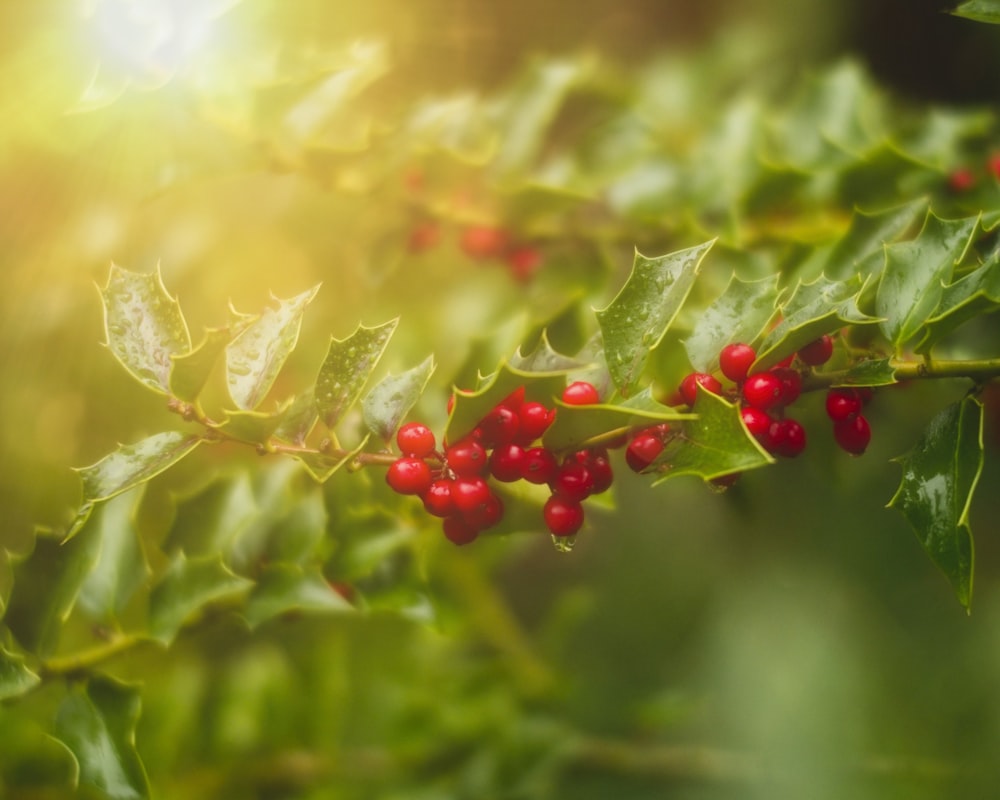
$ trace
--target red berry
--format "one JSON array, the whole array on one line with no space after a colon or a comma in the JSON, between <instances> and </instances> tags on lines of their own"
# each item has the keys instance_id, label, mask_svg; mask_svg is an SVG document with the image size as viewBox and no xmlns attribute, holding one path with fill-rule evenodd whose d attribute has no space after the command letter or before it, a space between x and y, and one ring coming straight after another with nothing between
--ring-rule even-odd
<instances>
[{"instance_id":1,"label":"red berry","mask_svg":"<svg viewBox=\"0 0 1000 800\"><path fill-rule=\"evenodd\" d=\"M559 467L550 484L553 493L568 499L581 501L593 493L594 483L589 467L584 463L574 460L568 460Z\"/></svg>"},{"instance_id":2,"label":"red berry","mask_svg":"<svg viewBox=\"0 0 1000 800\"><path fill-rule=\"evenodd\" d=\"M851 418L834 422L834 438L838 445L847 452L853 455L860 455L864 453L870 441L871 433L869 423L863 415L859 414Z\"/></svg>"},{"instance_id":3,"label":"red berry","mask_svg":"<svg viewBox=\"0 0 1000 800\"><path fill-rule=\"evenodd\" d=\"M417 422L411 422L404 425L397 431L396 442L400 451L405 455L423 458L432 454L436 446L435 438L431 430L424 424Z\"/></svg>"},{"instance_id":4,"label":"red berry","mask_svg":"<svg viewBox=\"0 0 1000 800\"><path fill-rule=\"evenodd\" d=\"M995 179L1000 180L1000 151L991 155L988 161L988 170L991 172Z\"/></svg>"},{"instance_id":5,"label":"red berry","mask_svg":"<svg viewBox=\"0 0 1000 800\"><path fill-rule=\"evenodd\" d=\"M591 457L586 462L591 474L593 485L592 494L599 494L608 490L613 482L613 471L609 460L606 455L591 453Z\"/></svg>"},{"instance_id":6,"label":"red berry","mask_svg":"<svg viewBox=\"0 0 1000 800\"><path fill-rule=\"evenodd\" d=\"M505 407L517 412L524 402L525 396L525 390L524 386L521 386L516 389L497 405L500 406Z\"/></svg>"},{"instance_id":7,"label":"red berry","mask_svg":"<svg viewBox=\"0 0 1000 800\"><path fill-rule=\"evenodd\" d=\"M514 482L521 479L525 461L525 451L520 445L512 443L511 444L501 445L494 449L489 459L490 475L502 482Z\"/></svg>"},{"instance_id":8,"label":"red berry","mask_svg":"<svg viewBox=\"0 0 1000 800\"><path fill-rule=\"evenodd\" d=\"M526 282L530 280L542 265L542 254L537 248L527 245L521 245L510 250L507 254L505 259L513 277L520 282Z\"/></svg>"},{"instance_id":9,"label":"red berry","mask_svg":"<svg viewBox=\"0 0 1000 800\"><path fill-rule=\"evenodd\" d=\"M580 503L554 494L548 500L543 509L543 518L548 528L553 535L559 537L571 536L577 533L582 526L584 519L584 512Z\"/></svg>"},{"instance_id":10,"label":"red berry","mask_svg":"<svg viewBox=\"0 0 1000 800\"><path fill-rule=\"evenodd\" d=\"M955 193L962 193L967 192L974 188L976 183L976 177L972 170L967 168L958 168L951 173L948 178L948 185L950 190Z\"/></svg>"},{"instance_id":11,"label":"red berry","mask_svg":"<svg viewBox=\"0 0 1000 800\"><path fill-rule=\"evenodd\" d=\"M463 514L475 512L478 507L488 502L492 494L485 480L479 477L459 477L453 481L451 489L451 496L456 509Z\"/></svg>"},{"instance_id":12,"label":"red berry","mask_svg":"<svg viewBox=\"0 0 1000 800\"><path fill-rule=\"evenodd\" d=\"M756 359L756 351L748 345L740 343L733 343L725 346L720 353L720 368L725 377L734 382L740 383L746 378L750 368Z\"/></svg>"},{"instance_id":13,"label":"red berry","mask_svg":"<svg viewBox=\"0 0 1000 800\"><path fill-rule=\"evenodd\" d=\"M462 517L457 515L446 518L443 523L444 536L457 545L464 545L472 542L477 538L479 530Z\"/></svg>"},{"instance_id":14,"label":"red berry","mask_svg":"<svg viewBox=\"0 0 1000 800\"><path fill-rule=\"evenodd\" d=\"M569 405L588 405L598 403L600 399L598 391L591 383L584 381L576 381L567 386L562 394L562 398L563 402Z\"/></svg>"},{"instance_id":15,"label":"red berry","mask_svg":"<svg viewBox=\"0 0 1000 800\"><path fill-rule=\"evenodd\" d=\"M469 256L476 259L485 259L499 257L506 251L509 239L508 233L502 228L486 226L471 226L462 232L459 244L463 251Z\"/></svg>"},{"instance_id":16,"label":"red berry","mask_svg":"<svg viewBox=\"0 0 1000 800\"><path fill-rule=\"evenodd\" d=\"M501 499L491 492L487 499L472 510L461 514L469 524L481 531L495 526L502 518L504 509Z\"/></svg>"},{"instance_id":17,"label":"red berry","mask_svg":"<svg viewBox=\"0 0 1000 800\"><path fill-rule=\"evenodd\" d=\"M547 484L554 476L558 467L556 460L552 453L543 447L534 447L525 451L521 477L529 482L536 484Z\"/></svg>"},{"instance_id":18,"label":"red berry","mask_svg":"<svg viewBox=\"0 0 1000 800\"><path fill-rule=\"evenodd\" d=\"M834 346L834 342L831 336L825 334L798 350L797 355L802 362L810 366L819 366L826 363L832 357Z\"/></svg>"},{"instance_id":19,"label":"red berry","mask_svg":"<svg viewBox=\"0 0 1000 800\"><path fill-rule=\"evenodd\" d=\"M483 418L478 427L481 432L481 442L487 448L492 448L502 444L506 444L514 441L520 428L520 417L516 411L505 405L499 405Z\"/></svg>"},{"instance_id":20,"label":"red berry","mask_svg":"<svg viewBox=\"0 0 1000 800\"><path fill-rule=\"evenodd\" d=\"M773 420L766 412L754 407L745 407L741 409L741 418L749 433L756 439L763 444L767 441L770 428Z\"/></svg>"},{"instance_id":21,"label":"red berry","mask_svg":"<svg viewBox=\"0 0 1000 800\"><path fill-rule=\"evenodd\" d=\"M781 456L792 458L801 454L806 446L806 435L803 427L797 420L786 418L773 423L768 431L771 442L771 452Z\"/></svg>"},{"instance_id":22,"label":"red berry","mask_svg":"<svg viewBox=\"0 0 1000 800\"><path fill-rule=\"evenodd\" d=\"M782 380L771 372L762 372L749 376L744 383L742 389L743 398L749 406L763 410L767 410L780 404L783 393Z\"/></svg>"},{"instance_id":23,"label":"red berry","mask_svg":"<svg viewBox=\"0 0 1000 800\"><path fill-rule=\"evenodd\" d=\"M782 390L779 405L786 406L793 404L799 397L801 393L802 381L801 374L796 370L788 368L777 368L771 373L781 381Z\"/></svg>"},{"instance_id":24,"label":"red berry","mask_svg":"<svg viewBox=\"0 0 1000 800\"><path fill-rule=\"evenodd\" d=\"M488 467L488 458L486 448L472 437L468 437L445 449L445 459L449 468L458 476L471 476L484 474Z\"/></svg>"},{"instance_id":25,"label":"red berry","mask_svg":"<svg viewBox=\"0 0 1000 800\"><path fill-rule=\"evenodd\" d=\"M441 518L452 516L456 511L451 492L453 480L447 479L440 479L432 482L430 486L422 496L425 509L430 514Z\"/></svg>"},{"instance_id":26,"label":"red berry","mask_svg":"<svg viewBox=\"0 0 1000 800\"><path fill-rule=\"evenodd\" d=\"M679 391L685 403L689 406L693 406L697 398L697 386L700 385L706 390L717 395L721 394L722 390L721 383L712 375L705 373L690 373L682 379L679 387Z\"/></svg>"},{"instance_id":27,"label":"red berry","mask_svg":"<svg viewBox=\"0 0 1000 800\"><path fill-rule=\"evenodd\" d=\"M837 422L850 419L861 412L862 402L856 391L850 388L833 388L828 391L825 403L826 413L832 421Z\"/></svg>"},{"instance_id":28,"label":"red berry","mask_svg":"<svg viewBox=\"0 0 1000 800\"><path fill-rule=\"evenodd\" d=\"M529 444L541 437L551 424L555 417L555 410L546 408L543 404L536 402L525 402L518 411L520 422L518 441L524 444Z\"/></svg>"},{"instance_id":29,"label":"red berry","mask_svg":"<svg viewBox=\"0 0 1000 800\"><path fill-rule=\"evenodd\" d=\"M650 466L662 452L664 448L662 440L657 436L647 433L641 433L630 441L625 454L626 462L631 469L636 472L641 472Z\"/></svg>"},{"instance_id":30,"label":"red berry","mask_svg":"<svg viewBox=\"0 0 1000 800\"><path fill-rule=\"evenodd\" d=\"M435 222L429 221L418 224L411 229L407 242L407 249L412 253L416 254L424 252L436 246L439 242L441 238L441 231L440 226Z\"/></svg>"},{"instance_id":31,"label":"red berry","mask_svg":"<svg viewBox=\"0 0 1000 800\"><path fill-rule=\"evenodd\" d=\"M421 459L408 456L404 456L393 463L388 469L386 475L386 483L397 493L407 495L423 495L431 485L432 477L430 467Z\"/></svg>"}]
</instances>

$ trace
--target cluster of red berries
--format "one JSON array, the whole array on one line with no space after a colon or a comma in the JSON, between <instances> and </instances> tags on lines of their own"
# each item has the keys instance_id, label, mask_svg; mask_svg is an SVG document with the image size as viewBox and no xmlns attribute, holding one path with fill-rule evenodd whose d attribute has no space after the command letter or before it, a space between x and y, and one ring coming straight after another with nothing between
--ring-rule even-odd
<instances>
[{"instance_id":1,"label":"cluster of red berries","mask_svg":"<svg viewBox=\"0 0 1000 800\"><path fill-rule=\"evenodd\" d=\"M506 484L522 480L549 487L551 494L543 508L543 520L553 536L562 539L574 536L584 524L584 512L581 504L588 496L606 491L614 479L605 449L579 450L560 459L538 441L554 420L556 411L536 401L527 401L522 386L494 407L467 436L437 452L434 434L422 423L410 422L397 431L396 442L402 455L387 469L386 483L397 493L420 496L428 513L443 519L444 535L455 544L466 544L501 521L504 511L502 500L490 487L490 479ZM596 403L599 399L595 386L583 381L570 384L561 397L568 404L582 405Z\"/></svg>"},{"instance_id":2,"label":"cluster of red berries","mask_svg":"<svg viewBox=\"0 0 1000 800\"><path fill-rule=\"evenodd\" d=\"M953 193L960 194L973 190L979 182L980 176L977 170L967 166L955 169L948 176L948 187ZM1000 180L1000 152L994 152L988 157L985 165L986 171L996 180Z\"/></svg>"},{"instance_id":3,"label":"cluster of red berries","mask_svg":"<svg viewBox=\"0 0 1000 800\"><path fill-rule=\"evenodd\" d=\"M474 260L484 262L499 262L506 266L513 278L521 283L530 281L543 264L543 255L536 246L516 241L505 228L492 226L468 226L461 231L458 243L463 252ZM407 246L411 254L423 253L437 246L442 239L442 227L437 221L428 220L417 224L410 231Z\"/></svg>"},{"instance_id":4,"label":"cluster of red berries","mask_svg":"<svg viewBox=\"0 0 1000 800\"><path fill-rule=\"evenodd\" d=\"M786 414L786 409L800 397L802 386L802 372L793 367L794 360L807 367L822 366L833 356L834 342L831 336L823 335L800 349L771 369L749 373L758 355L748 344L736 343L727 345L720 351L720 370L723 376L735 384L735 390L729 393L740 402L742 419L748 431L772 455L791 458L800 455L806 447L807 439L805 430L801 423ZM834 439L841 448L854 455L863 454L870 440L870 427L860 411L871 395L870 389L830 389L827 401L827 412L834 425ZM707 373L689 373L680 383L677 401L694 407L698 386L718 395L725 394L722 384L715 376Z\"/></svg>"}]
</instances>

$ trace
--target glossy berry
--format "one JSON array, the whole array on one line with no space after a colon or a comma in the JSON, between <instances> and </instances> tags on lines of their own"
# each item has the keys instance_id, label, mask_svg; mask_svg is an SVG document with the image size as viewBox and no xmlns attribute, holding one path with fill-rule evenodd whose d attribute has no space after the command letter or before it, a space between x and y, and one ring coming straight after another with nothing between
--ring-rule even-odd
<instances>
[{"instance_id":1,"label":"glossy berry","mask_svg":"<svg viewBox=\"0 0 1000 800\"><path fill-rule=\"evenodd\" d=\"M489 456L489 470L491 475L499 481L504 482L513 482L521 480L525 462L525 449L516 443L497 446Z\"/></svg>"},{"instance_id":2,"label":"glossy berry","mask_svg":"<svg viewBox=\"0 0 1000 800\"><path fill-rule=\"evenodd\" d=\"M499 497L491 493L485 501L470 511L462 513L463 518L479 531L484 530L492 527L499 523L502 518L504 510L503 504Z\"/></svg>"},{"instance_id":3,"label":"glossy berry","mask_svg":"<svg viewBox=\"0 0 1000 800\"><path fill-rule=\"evenodd\" d=\"M520 423L518 441L524 444L529 444L541 437L551 424L555 416L555 411L547 408L542 404L537 402L525 402L518 411Z\"/></svg>"},{"instance_id":4,"label":"glossy berry","mask_svg":"<svg viewBox=\"0 0 1000 800\"><path fill-rule=\"evenodd\" d=\"M576 381L567 386L562 394L562 398L563 402L569 405L589 405L598 403L600 398L597 389L591 383L584 381Z\"/></svg>"},{"instance_id":5,"label":"glossy berry","mask_svg":"<svg viewBox=\"0 0 1000 800\"><path fill-rule=\"evenodd\" d=\"M443 523L443 531L446 538L456 545L464 545L472 542L478 537L479 529L461 516L455 515L445 519Z\"/></svg>"},{"instance_id":6,"label":"glossy berry","mask_svg":"<svg viewBox=\"0 0 1000 800\"><path fill-rule=\"evenodd\" d=\"M517 411L505 405L499 405L487 414L477 427L481 433L481 441L484 447L493 448L502 444L507 444L514 441L520 429L520 418Z\"/></svg>"},{"instance_id":7,"label":"glossy berry","mask_svg":"<svg viewBox=\"0 0 1000 800\"><path fill-rule=\"evenodd\" d=\"M422 459L408 456L404 456L393 463L386 472L386 483L397 493L407 495L423 495L429 488L432 481L432 476L430 468Z\"/></svg>"},{"instance_id":8,"label":"glossy berry","mask_svg":"<svg viewBox=\"0 0 1000 800\"><path fill-rule=\"evenodd\" d=\"M591 473L593 484L592 494L599 494L608 490L611 486L613 482L613 471L609 460L606 455L595 454L587 461L587 465Z\"/></svg>"},{"instance_id":9,"label":"glossy berry","mask_svg":"<svg viewBox=\"0 0 1000 800\"><path fill-rule=\"evenodd\" d=\"M749 376L744 383L742 389L742 394L745 401L749 406L765 411L780 404L783 396L783 386L780 378L770 372L762 372Z\"/></svg>"},{"instance_id":10,"label":"glossy berry","mask_svg":"<svg viewBox=\"0 0 1000 800\"><path fill-rule=\"evenodd\" d=\"M862 402L855 389L845 388L834 388L829 390L826 397L825 406L827 415L832 421L837 422L847 420L860 413L862 408Z\"/></svg>"},{"instance_id":11,"label":"glossy berry","mask_svg":"<svg viewBox=\"0 0 1000 800\"><path fill-rule=\"evenodd\" d=\"M488 467L488 456L484 446L470 436L445 449L445 459L449 467L457 476L471 476L484 474Z\"/></svg>"},{"instance_id":12,"label":"glossy berry","mask_svg":"<svg viewBox=\"0 0 1000 800\"><path fill-rule=\"evenodd\" d=\"M589 467L584 463L574 460L568 460L560 466L550 483L550 487L553 493L570 500L582 501L593 492L594 482Z\"/></svg>"},{"instance_id":13,"label":"glossy berry","mask_svg":"<svg viewBox=\"0 0 1000 800\"><path fill-rule=\"evenodd\" d=\"M799 397L801 393L802 381L801 374L796 370L789 368L777 368L771 373L781 381L781 395L779 403L780 406L787 406L793 404Z\"/></svg>"},{"instance_id":14,"label":"glossy berry","mask_svg":"<svg viewBox=\"0 0 1000 800\"><path fill-rule=\"evenodd\" d=\"M521 478L535 484L548 484L556 473L558 466L556 459L551 452L542 447L534 447L525 451Z\"/></svg>"},{"instance_id":15,"label":"glossy berry","mask_svg":"<svg viewBox=\"0 0 1000 800\"><path fill-rule=\"evenodd\" d=\"M525 401L525 390L524 386L520 386L505 398L498 405L512 410L517 412Z\"/></svg>"},{"instance_id":16,"label":"glossy berry","mask_svg":"<svg viewBox=\"0 0 1000 800\"><path fill-rule=\"evenodd\" d=\"M742 382L747 376L750 368L756 359L756 351L748 345L740 343L733 343L725 346L720 353L720 368L725 377L736 383Z\"/></svg>"},{"instance_id":17,"label":"glossy berry","mask_svg":"<svg viewBox=\"0 0 1000 800\"><path fill-rule=\"evenodd\" d=\"M683 378L679 386L679 391L685 403L689 406L693 406L697 398L697 388L699 384L706 390L714 394L719 395L722 391L722 387L719 381L712 375L705 373L690 373Z\"/></svg>"},{"instance_id":18,"label":"glossy berry","mask_svg":"<svg viewBox=\"0 0 1000 800\"><path fill-rule=\"evenodd\" d=\"M475 512L477 508L488 502L492 494L486 481L479 477L459 477L452 482L451 495L455 507L460 513L467 514Z\"/></svg>"},{"instance_id":19,"label":"glossy berry","mask_svg":"<svg viewBox=\"0 0 1000 800\"><path fill-rule=\"evenodd\" d=\"M806 435L803 427L797 420L786 418L772 423L769 430L770 447L768 449L775 454L785 457L792 458L796 457L802 453L806 446Z\"/></svg>"},{"instance_id":20,"label":"glossy berry","mask_svg":"<svg viewBox=\"0 0 1000 800\"><path fill-rule=\"evenodd\" d=\"M763 444L767 440L773 419L764 411L758 408L749 406L741 409L741 417L744 424L751 435L756 439Z\"/></svg>"},{"instance_id":21,"label":"glossy berry","mask_svg":"<svg viewBox=\"0 0 1000 800\"><path fill-rule=\"evenodd\" d=\"M834 423L834 438L838 445L847 452L853 455L860 455L864 453L871 439L871 430L867 420L861 413L856 416L843 420Z\"/></svg>"},{"instance_id":22,"label":"glossy berry","mask_svg":"<svg viewBox=\"0 0 1000 800\"><path fill-rule=\"evenodd\" d=\"M797 353L798 358L805 364L812 366L819 366L825 364L832 356L834 348L834 342L831 336L825 334L801 348Z\"/></svg>"},{"instance_id":23,"label":"glossy berry","mask_svg":"<svg viewBox=\"0 0 1000 800\"><path fill-rule=\"evenodd\" d=\"M582 526L584 519L583 508L579 502L561 497L553 494L548 500L543 509L543 517L546 525L554 537L567 537L576 534Z\"/></svg>"},{"instance_id":24,"label":"glossy berry","mask_svg":"<svg viewBox=\"0 0 1000 800\"><path fill-rule=\"evenodd\" d=\"M456 514L456 509L451 494L451 490L453 481L449 479L440 479L432 482L427 491L423 493L422 498L425 509L431 515L444 518Z\"/></svg>"},{"instance_id":25,"label":"glossy berry","mask_svg":"<svg viewBox=\"0 0 1000 800\"><path fill-rule=\"evenodd\" d=\"M469 256L476 259L485 259L499 257L506 251L509 240L508 233L502 228L487 226L471 226L462 232L459 244L462 250Z\"/></svg>"},{"instance_id":26,"label":"glossy berry","mask_svg":"<svg viewBox=\"0 0 1000 800\"><path fill-rule=\"evenodd\" d=\"M631 469L636 472L641 472L650 466L662 452L664 448L664 444L658 436L648 433L639 433L629 444L625 453L626 462Z\"/></svg>"},{"instance_id":27,"label":"glossy berry","mask_svg":"<svg viewBox=\"0 0 1000 800\"><path fill-rule=\"evenodd\" d=\"M404 455L422 458L429 456L434 452L436 445L434 434L426 425L418 422L411 422L404 425L397 431L396 442L399 449Z\"/></svg>"}]
</instances>

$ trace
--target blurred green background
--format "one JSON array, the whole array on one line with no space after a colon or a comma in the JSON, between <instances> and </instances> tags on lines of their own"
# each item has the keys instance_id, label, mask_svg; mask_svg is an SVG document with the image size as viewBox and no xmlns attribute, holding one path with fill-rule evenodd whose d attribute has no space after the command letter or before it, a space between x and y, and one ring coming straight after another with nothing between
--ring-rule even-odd
<instances>
[{"instance_id":1,"label":"blurred green background","mask_svg":"<svg viewBox=\"0 0 1000 800\"><path fill-rule=\"evenodd\" d=\"M160 797L596 798L922 798L990 796L1000 742L1000 566L995 428L972 520L977 537L975 612L967 618L899 515L884 509L899 475L888 459L908 450L932 412L964 392L957 384L883 392L872 409L873 445L863 459L851 459L817 435L803 459L751 474L723 496L684 479L656 490L620 469L618 511L593 513L593 528L566 557L541 538L489 541L458 551L431 547L421 568L431 625L412 610L333 621L298 620L249 633L225 619L185 638L168 655L141 652L117 666L146 686L138 743ZM0 293L1 547L29 551L35 525L59 529L71 518L80 491L70 467L92 463L115 445L163 429L164 403L129 380L103 347L99 294L111 261L141 272L160 264L167 287L179 296L194 331L223 321L228 300L245 312L323 281L286 379L291 387L311 378L328 338L401 314L402 332L386 359L394 371L435 352L440 368L421 413L439 425L447 382L473 359L484 335L500 353L517 341L517 322L541 320L562 302L606 303L628 268L630 244L562 278L524 289L497 272L469 267L453 246L419 263L392 248L412 222L396 201L401 190L333 188L236 127L241 88L279 52L308 60L361 39L384 42L388 72L368 103L386 114L435 93L494 90L533 56L590 53L627 71L663 55L746 49L761 74L732 75L734 87L856 55L889 92L947 103L989 103L1000 99L997 31L941 15L936 3L767 0L688 2L375 0L362 4L270 0L170 4L202 21L158 39L137 22L123 34L103 30L116 1L44 1L0 7L0 246L4 291ZM38 798L58 759L27 720L18 718L1 734L7 782ZM213 453L168 482L171 489L218 467ZM338 476L330 496L349 502L351 476ZM199 102L208 95L233 114L221 120ZM225 458L256 465L255 457L230 452Z\"/></svg>"}]
</instances>

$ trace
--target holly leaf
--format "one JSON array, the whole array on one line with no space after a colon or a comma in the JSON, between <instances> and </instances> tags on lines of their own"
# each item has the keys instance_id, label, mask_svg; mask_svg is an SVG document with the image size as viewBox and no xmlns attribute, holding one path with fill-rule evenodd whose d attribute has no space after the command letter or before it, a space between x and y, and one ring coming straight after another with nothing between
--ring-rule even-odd
<instances>
[{"instance_id":1,"label":"holly leaf","mask_svg":"<svg viewBox=\"0 0 1000 800\"><path fill-rule=\"evenodd\" d=\"M195 616L211 603L244 594L254 583L234 573L223 564L220 553L189 559L180 551L174 558L159 582L151 590L149 616L150 636L168 646L187 621Z\"/></svg>"},{"instance_id":2,"label":"holly leaf","mask_svg":"<svg viewBox=\"0 0 1000 800\"><path fill-rule=\"evenodd\" d=\"M360 396L365 384L377 365L399 322L397 318L371 328L360 325L352 335L342 340L332 338L325 358L315 382L315 394L318 413L328 427L332 429Z\"/></svg>"},{"instance_id":3,"label":"holly leaf","mask_svg":"<svg viewBox=\"0 0 1000 800\"><path fill-rule=\"evenodd\" d=\"M107 678L91 678L86 684L72 687L58 709L54 726L55 735L72 753L79 765L79 782L97 789L112 800L137 800L151 796L148 780L135 745L135 732L141 708L140 694L138 688Z\"/></svg>"},{"instance_id":4,"label":"holly leaf","mask_svg":"<svg viewBox=\"0 0 1000 800\"><path fill-rule=\"evenodd\" d=\"M161 393L169 393L172 356L188 352L191 348L190 335L178 302L168 294L162 282L159 267L151 274L132 273L112 264L107 285L99 290L103 301L106 344L119 362L140 382Z\"/></svg>"},{"instance_id":5,"label":"holly leaf","mask_svg":"<svg viewBox=\"0 0 1000 800\"><path fill-rule=\"evenodd\" d=\"M699 245L655 258L647 258L636 251L631 274L618 294L606 308L595 312L603 337L606 360L613 380L623 395L631 394L652 350L663 338L683 304L699 272L702 260L716 240L711 240Z\"/></svg>"},{"instance_id":6,"label":"holly leaf","mask_svg":"<svg viewBox=\"0 0 1000 800\"><path fill-rule=\"evenodd\" d=\"M284 422L285 416L294 401L290 397L273 412L251 411L238 411L224 410L225 420L218 426L226 435L244 442L256 444L264 444L272 437Z\"/></svg>"},{"instance_id":7,"label":"holly leaf","mask_svg":"<svg viewBox=\"0 0 1000 800\"><path fill-rule=\"evenodd\" d=\"M928 353L936 343L967 321L986 315L1000 309L1000 258L995 256L968 275L944 288L939 304L933 315L927 319L922 330L922 337L914 348L917 353Z\"/></svg>"},{"instance_id":8,"label":"holly leaf","mask_svg":"<svg viewBox=\"0 0 1000 800\"><path fill-rule=\"evenodd\" d=\"M858 306L858 298L865 287L860 276L844 281L832 281L822 276L811 283L800 283L792 295L781 307L782 317L781 322L767 334L757 347L758 357L751 369L754 373L769 368L790 354L823 335L836 331L845 324L857 325L875 323L879 320L862 312Z\"/></svg>"},{"instance_id":9,"label":"holly leaf","mask_svg":"<svg viewBox=\"0 0 1000 800\"><path fill-rule=\"evenodd\" d=\"M185 402L194 403L205 385L220 355L232 338L233 332L228 328L206 329L202 340L197 346L185 353L171 355L171 367L169 377L169 391L175 397Z\"/></svg>"},{"instance_id":10,"label":"holly leaf","mask_svg":"<svg viewBox=\"0 0 1000 800\"><path fill-rule=\"evenodd\" d=\"M967 0L950 12L953 15L985 23L1000 24L1000 0Z\"/></svg>"},{"instance_id":11,"label":"holly leaf","mask_svg":"<svg viewBox=\"0 0 1000 800\"><path fill-rule=\"evenodd\" d=\"M41 683L40 677L26 666L22 657L9 652L0 645L0 702L22 696Z\"/></svg>"},{"instance_id":12,"label":"holly leaf","mask_svg":"<svg viewBox=\"0 0 1000 800\"><path fill-rule=\"evenodd\" d=\"M759 444L747 430L742 420L739 407L699 387L695 408L697 413L694 419L684 422L680 432L669 443L649 471L657 470L661 472L652 484L657 485L669 479L683 475L695 475L707 480L771 464L775 461Z\"/></svg>"},{"instance_id":13,"label":"holly leaf","mask_svg":"<svg viewBox=\"0 0 1000 800\"><path fill-rule=\"evenodd\" d=\"M240 410L253 410L262 402L288 357L297 345L304 309L320 289L318 285L286 301L275 297L277 308L268 308L258 317L247 325L226 347L226 377L230 396Z\"/></svg>"},{"instance_id":14,"label":"holly leaf","mask_svg":"<svg viewBox=\"0 0 1000 800\"><path fill-rule=\"evenodd\" d=\"M973 587L974 544L969 521L969 511L973 494L983 467L983 406L976 398L968 397L947 407L933 418L921 438L910 453L897 459L903 470L900 486L888 505L899 510L914 529L924 549L950 582L961 604L969 610Z\"/></svg>"},{"instance_id":15,"label":"holly leaf","mask_svg":"<svg viewBox=\"0 0 1000 800\"><path fill-rule=\"evenodd\" d=\"M589 366L588 362L560 353L554 349L549 341L547 331L543 330L536 346L529 354L522 354L520 347L509 362L512 368L525 372L568 372L582 370Z\"/></svg>"},{"instance_id":16,"label":"holly leaf","mask_svg":"<svg viewBox=\"0 0 1000 800\"><path fill-rule=\"evenodd\" d=\"M718 367L720 350L729 343L747 343L756 340L775 314L778 296L777 277L747 282L741 280L734 275L721 295L699 315L691 334L683 343L693 368L701 372L712 372Z\"/></svg>"},{"instance_id":17,"label":"holly leaf","mask_svg":"<svg viewBox=\"0 0 1000 800\"><path fill-rule=\"evenodd\" d=\"M979 216L955 220L943 220L929 212L922 229L915 239L886 246L886 261L876 295L876 312L884 320L879 324L883 333L897 348L916 335L937 307L942 297L945 282L950 279L954 268L963 259L979 223Z\"/></svg>"},{"instance_id":18,"label":"holly leaf","mask_svg":"<svg viewBox=\"0 0 1000 800\"><path fill-rule=\"evenodd\" d=\"M927 199L921 198L904 205L870 213L855 208L848 231L839 239L829 252L822 271L831 280L845 280L854 275L865 277L878 273L884 266L884 246L897 240L909 230L927 207Z\"/></svg>"},{"instance_id":19,"label":"holly leaf","mask_svg":"<svg viewBox=\"0 0 1000 800\"><path fill-rule=\"evenodd\" d=\"M247 473L242 471L234 475L215 479L191 494L177 498L174 519L163 545L163 550L170 555L182 550L187 557L209 556L216 553L225 551L229 543L234 539L261 514Z\"/></svg>"},{"instance_id":20,"label":"holly leaf","mask_svg":"<svg viewBox=\"0 0 1000 800\"><path fill-rule=\"evenodd\" d=\"M843 386L880 386L893 384L897 382L895 365L892 359L886 358L882 359L869 359L859 362L848 369L842 378L834 385Z\"/></svg>"},{"instance_id":21,"label":"holly leaf","mask_svg":"<svg viewBox=\"0 0 1000 800\"><path fill-rule=\"evenodd\" d=\"M337 471L346 464L352 461L356 455L362 451L367 444L370 434L366 434L360 443L352 449L335 454L307 452L294 454L295 458L305 467L307 471L317 482L322 483L326 481Z\"/></svg>"},{"instance_id":22,"label":"holly leaf","mask_svg":"<svg viewBox=\"0 0 1000 800\"><path fill-rule=\"evenodd\" d=\"M301 446L305 444L306 440L313 429L318 419L314 389L310 387L295 396L274 433L275 437L283 441Z\"/></svg>"},{"instance_id":23,"label":"holly leaf","mask_svg":"<svg viewBox=\"0 0 1000 800\"><path fill-rule=\"evenodd\" d=\"M421 364L406 371L398 376L388 375L371 389L362 402L362 412L365 423L369 430L384 441L388 441L394 434L407 414L419 400L435 368L434 357L429 355Z\"/></svg>"},{"instance_id":24,"label":"holly leaf","mask_svg":"<svg viewBox=\"0 0 1000 800\"><path fill-rule=\"evenodd\" d=\"M291 612L318 613L341 613L354 610L341 594L334 590L318 569L291 564L274 564L265 568L249 597L243 615L252 630L274 617Z\"/></svg>"}]
</instances>

